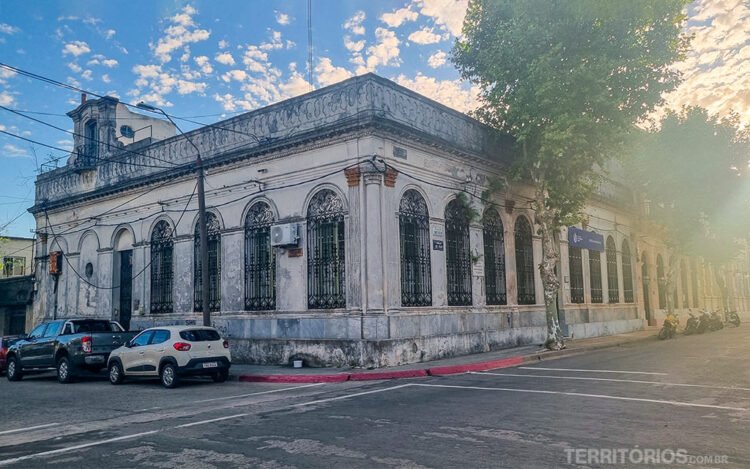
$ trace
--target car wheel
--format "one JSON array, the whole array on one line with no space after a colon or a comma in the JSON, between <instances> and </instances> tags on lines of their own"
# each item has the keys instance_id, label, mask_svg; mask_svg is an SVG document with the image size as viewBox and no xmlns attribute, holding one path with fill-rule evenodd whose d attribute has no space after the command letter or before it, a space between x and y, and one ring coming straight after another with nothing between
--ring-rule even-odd
<instances>
[{"instance_id":1,"label":"car wheel","mask_svg":"<svg viewBox=\"0 0 750 469\"><path fill-rule=\"evenodd\" d=\"M214 373L212 376L213 381L217 383L221 383L225 382L228 378L229 373L228 370L221 370L221 371Z\"/></svg>"},{"instance_id":2,"label":"car wheel","mask_svg":"<svg viewBox=\"0 0 750 469\"><path fill-rule=\"evenodd\" d=\"M119 362L112 362L109 366L109 380L111 384L116 385L121 384L124 379L124 375L123 371Z\"/></svg>"},{"instance_id":3,"label":"car wheel","mask_svg":"<svg viewBox=\"0 0 750 469\"><path fill-rule=\"evenodd\" d=\"M20 365L16 357L12 357L7 361L6 376L9 381L18 381L22 379L22 373Z\"/></svg>"},{"instance_id":4,"label":"car wheel","mask_svg":"<svg viewBox=\"0 0 750 469\"><path fill-rule=\"evenodd\" d=\"M73 370L69 360L67 357L61 357L57 363L57 378L59 382L65 384L73 382Z\"/></svg>"},{"instance_id":5,"label":"car wheel","mask_svg":"<svg viewBox=\"0 0 750 469\"><path fill-rule=\"evenodd\" d=\"M167 363L162 367L160 375L161 381L163 385L167 388L175 388L179 384L179 380L175 366L171 363Z\"/></svg>"}]
</instances>

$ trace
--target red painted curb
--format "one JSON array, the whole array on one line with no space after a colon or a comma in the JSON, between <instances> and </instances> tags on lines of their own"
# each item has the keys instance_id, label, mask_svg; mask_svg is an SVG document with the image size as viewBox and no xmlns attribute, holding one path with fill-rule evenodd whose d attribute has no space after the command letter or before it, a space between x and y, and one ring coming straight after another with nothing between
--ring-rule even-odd
<instances>
[{"instance_id":1,"label":"red painted curb","mask_svg":"<svg viewBox=\"0 0 750 469\"><path fill-rule=\"evenodd\" d=\"M350 381L377 380L424 377L428 376L427 370L423 369L415 369L413 370L406 370L379 372L368 372L354 373L350 374Z\"/></svg>"},{"instance_id":2,"label":"red painted curb","mask_svg":"<svg viewBox=\"0 0 750 469\"><path fill-rule=\"evenodd\" d=\"M519 365L524 363L525 361L523 356L518 356L490 361L475 363L437 367L429 368L427 371L430 376L439 376L464 373L475 371L485 371L495 369L505 368Z\"/></svg>"},{"instance_id":3,"label":"red painted curb","mask_svg":"<svg viewBox=\"0 0 750 469\"><path fill-rule=\"evenodd\" d=\"M240 375L238 379L241 382L253 382L276 383L333 383L344 382L349 379L349 374L340 373L338 374L302 375Z\"/></svg>"}]
</instances>

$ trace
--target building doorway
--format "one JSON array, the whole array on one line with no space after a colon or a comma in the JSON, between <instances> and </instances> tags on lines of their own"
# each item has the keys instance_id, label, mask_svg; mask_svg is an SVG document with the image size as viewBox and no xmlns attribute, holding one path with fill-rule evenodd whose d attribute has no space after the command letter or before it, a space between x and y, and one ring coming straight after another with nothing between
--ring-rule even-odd
<instances>
[{"instance_id":1,"label":"building doorway","mask_svg":"<svg viewBox=\"0 0 750 469\"><path fill-rule=\"evenodd\" d=\"M119 262L120 267L119 310L119 322L126 330L130 330L130 323L132 312L132 264L133 250L125 250L118 253L120 257Z\"/></svg>"}]
</instances>

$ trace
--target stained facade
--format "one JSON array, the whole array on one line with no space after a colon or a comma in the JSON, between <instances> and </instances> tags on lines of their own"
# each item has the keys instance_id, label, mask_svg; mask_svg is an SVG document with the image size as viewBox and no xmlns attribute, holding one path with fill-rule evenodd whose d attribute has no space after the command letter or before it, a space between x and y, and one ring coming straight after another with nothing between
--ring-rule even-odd
<instances>
[{"instance_id":1,"label":"stained facade","mask_svg":"<svg viewBox=\"0 0 750 469\"><path fill-rule=\"evenodd\" d=\"M231 339L234 358L257 363L285 363L292 357L305 357L310 364L385 366L544 341L545 321L539 265L542 246L527 202L534 189L520 182L488 201L481 197L488 180L513 158L510 141L466 116L376 76L366 75L175 137L123 145L101 146L95 164L83 168L73 160L68 166L38 176L35 208L38 232L39 286L34 305L34 320L80 315L114 318L136 329L156 324L200 322L199 237L193 166L197 146L207 170L209 293L213 324ZM658 260L667 250L663 239L637 231L640 214L633 194L613 182L603 186L589 204L590 226L607 240L603 252L571 248L562 240L560 310L569 335L584 337L638 330L657 320ZM689 260L691 279L679 283L680 298L695 296L702 305L713 305L710 293L692 287L706 281L696 260ZM297 242L274 247L271 230L281 224L296 226ZM50 274L47 263L52 252L62 252L65 263L60 273ZM71 116L82 120L100 102L83 103Z\"/></svg>"}]
</instances>

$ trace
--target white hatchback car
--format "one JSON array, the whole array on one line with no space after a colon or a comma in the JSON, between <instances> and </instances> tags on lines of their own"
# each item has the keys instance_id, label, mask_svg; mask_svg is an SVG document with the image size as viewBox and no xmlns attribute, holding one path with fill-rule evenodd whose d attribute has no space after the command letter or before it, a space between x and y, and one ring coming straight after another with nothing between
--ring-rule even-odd
<instances>
[{"instance_id":1,"label":"white hatchback car","mask_svg":"<svg viewBox=\"0 0 750 469\"><path fill-rule=\"evenodd\" d=\"M122 346L114 350L110 355L108 362L109 379L112 384L120 384L127 377L160 377L162 384L169 389L177 386L181 376L211 376L215 382L224 382L228 377L231 360L228 341L221 338L219 332L215 328L199 326L166 326L146 329Z\"/></svg>"}]
</instances>

